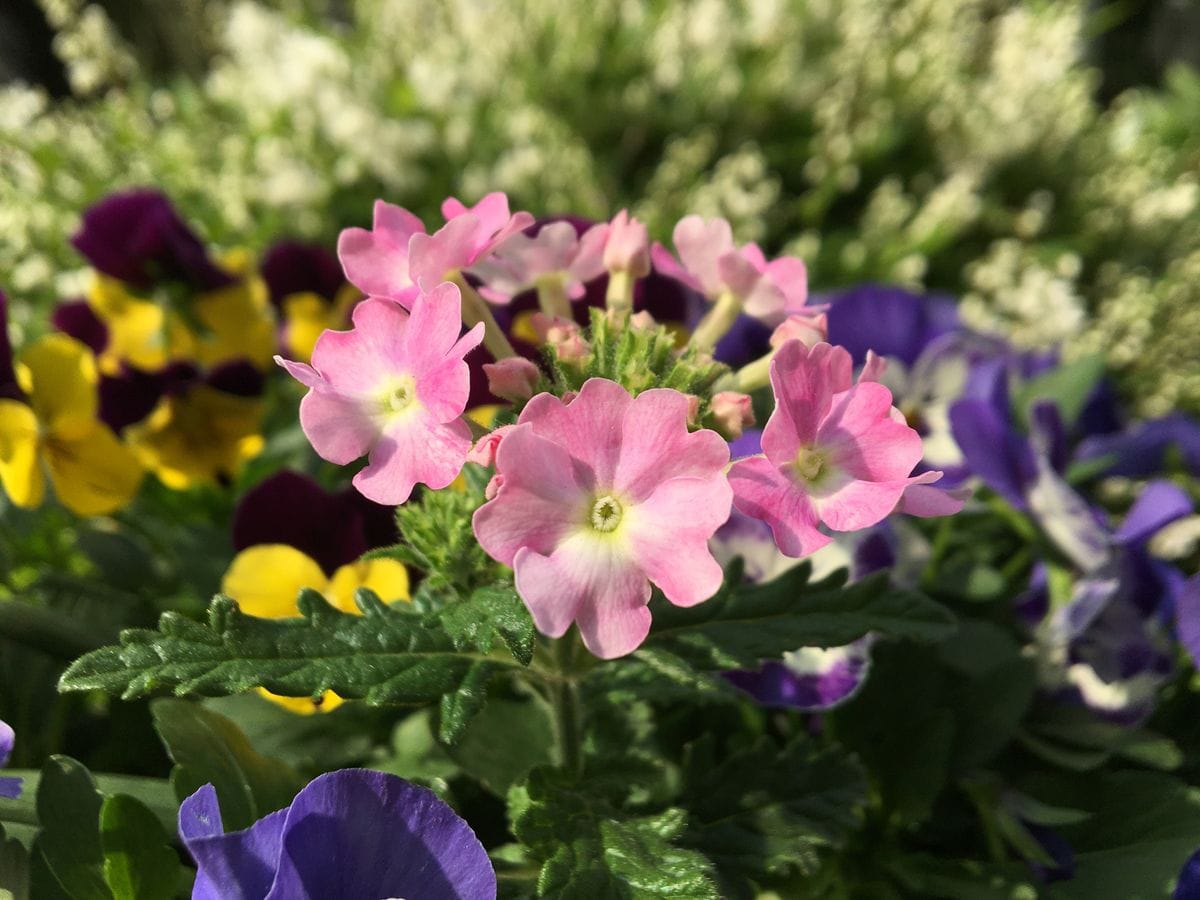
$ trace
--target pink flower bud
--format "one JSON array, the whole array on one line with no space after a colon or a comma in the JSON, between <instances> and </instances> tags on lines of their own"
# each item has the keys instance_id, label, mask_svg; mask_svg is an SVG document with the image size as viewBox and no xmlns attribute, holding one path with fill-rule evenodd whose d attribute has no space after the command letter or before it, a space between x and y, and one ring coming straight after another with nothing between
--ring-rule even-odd
<instances>
[{"instance_id":1,"label":"pink flower bud","mask_svg":"<svg viewBox=\"0 0 1200 900\"><path fill-rule=\"evenodd\" d=\"M577 330L560 341L556 342L552 340L551 343L560 362L580 362L587 359L591 354L592 349L590 344Z\"/></svg>"},{"instance_id":2,"label":"pink flower bud","mask_svg":"<svg viewBox=\"0 0 1200 900\"><path fill-rule=\"evenodd\" d=\"M578 334L581 330L576 322L559 316L553 316L543 312L536 312L531 315L529 321L540 342L544 343L555 344L563 342L572 334Z\"/></svg>"},{"instance_id":3,"label":"pink flower bud","mask_svg":"<svg viewBox=\"0 0 1200 900\"><path fill-rule=\"evenodd\" d=\"M484 496L486 500L492 500L497 494L499 490L503 485L504 480L502 475L496 473L489 481L485 488Z\"/></svg>"},{"instance_id":4,"label":"pink flower bud","mask_svg":"<svg viewBox=\"0 0 1200 900\"><path fill-rule=\"evenodd\" d=\"M571 390L567 390L560 398L564 406L570 405L578 396L578 392Z\"/></svg>"},{"instance_id":5,"label":"pink flower bud","mask_svg":"<svg viewBox=\"0 0 1200 900\"><path fill-rule=\"evenodd\" d=\"M799 340L808 348L827 339L828 331L827 316L824 309L792 313L775 329L770 338L770 346L777 349L790 340Z\"/></svg>"},{"instance_id":6,"label":"pink flower bud","mask_svg":"<svg viewBox=\"0 0 1200 900\"><path fill-rule=\"evenodd\" d=\"M697 395L687 394L685 396L687 403L687 423L690 428L699 426L699 417L700 399Z\"/></svg>"},{"instance_id":7,"label":"pink flower bud","mask_svg":"<svg viewBox=\"0 0 1200 900\"><path fill-rule=\"evenodd\" d=\"M507 357L494 363L483 364L482 368L488 380L488 390L494 395L514 403L528 400L533 394L541 378L541 374L537 366L529 360L522 357Z\"/></svg>"},{"instance_id":8,"label":"pink flower bud","mask_svg":"<svg viewBox=\"0 0 1200 900\"><path fill-rule=\"evenodd\" d=\"M754 425L755 422L750 395L732 391L723 391L715 394L711 401L711 410L719 432L728 440L736 439L742 435L744 428Z\"/></svg>"},{"instance_id":9,"label":"pink flower bud","mask_svg":"<svg viewBox=\"0 0 1200 900\"><path fill-rule=\"evenodd\" d=\"M630 318L630 325L634 330L641 331L652 331L658 327L658 323L648 311L643 310L633 314Z\"/></svg>"},{"instance_id":10,"label":"pink flower bud","mask_svg":"<svg viewBox=\"0 0 1200 900\"><path fill-rule=\"evenodd\" d=\"M648 235L646 227L643 223L629 216L627 210L621 210L611 221L603 255L603 264L609 272L627 272L634 278L646 277L650 271L650 261Z\"/></svg>"},{"instance_id":11,"label":"pink flower bud","mask_svg":"<svg viewBox=\"0 0 1200 900\"><path fill-rule=\"evenodd\" d=\"M467 461L487 467L494 465L496 452L502 440L515 426L507 425L496 429L481 437L467 455Z\"/></svg>"}]
</instances>

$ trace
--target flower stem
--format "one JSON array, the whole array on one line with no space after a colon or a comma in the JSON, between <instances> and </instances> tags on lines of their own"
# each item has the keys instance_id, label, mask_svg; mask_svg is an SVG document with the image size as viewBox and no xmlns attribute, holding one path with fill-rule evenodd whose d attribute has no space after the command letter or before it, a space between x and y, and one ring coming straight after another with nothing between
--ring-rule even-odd
<instances>
[{"instance_id":1,"label":"flower stem","mask_svg":"<svg viewBox=\"0 0 1200 900\"><path fill-rule=\"evenodd\" d=\"M485 328L485 333L483 343L497 361L517 354L495 319L487 303L460 273L452 280L459 288L462 298L462 315L464 323L469 327L482 322Z\"/></svg>"},{"instance_id":2,"label":"flower stem","mask_svg":"<svg viewBox=\"0 0 1200 900\"><path fill-rule=\"evenodd\" d=\"M537 294L540 307L545 314L573 321L573 313L570 299L561 276L551 276L538 279L537 284Z\"/></svg>"},{"instance_id":3,"label":"flower stem","mask_svg":"<svg viewBox=\"0 0 1200 900\"><path fill-rule=\"evenodd\" d=\"M747 364L732 375L728 386L718 385L718 389L735 390L744 393L750 393L769 384L770 365L777 350L772 349L769 353Z\"/></svg>"},{"instance_id":4,"label":"flower stem","mask_svg":"<svg viewBox=\"0 0 1200 900\"><path fill-rule=\"evenodd\" d=\"M741 300L731 291L726 290L720 294L709 311L699 323L690 340L689 345L703 351L711 351L719 340L729 331L741 312Z\"/></svg>"},{"instance_id":5,"label":"flower stem","mask_svg":"<svg viewBox=\"0 0 1200 900\"><path fill-rule=\"evenodd\" d=\"M563 767L571 774L579 774L583 771L582 734L582 721L578 682L575 677L574 662L577 641L574 633L569 633L554 643L554 657L559 676L551 683L551 698Z\"/></svg>"},{"instance_id":6,"label":"flower stem","mask_svg":"<svg viewBox=\"0 0 1200 900\"><path fill-rule=\"evenodd\" d=\"M634 279L628 270L617 270L609 272L609 279L606 297L606 305L609 310L616 312L632 312L633 299Z\"/></svg>"}]
</instances>

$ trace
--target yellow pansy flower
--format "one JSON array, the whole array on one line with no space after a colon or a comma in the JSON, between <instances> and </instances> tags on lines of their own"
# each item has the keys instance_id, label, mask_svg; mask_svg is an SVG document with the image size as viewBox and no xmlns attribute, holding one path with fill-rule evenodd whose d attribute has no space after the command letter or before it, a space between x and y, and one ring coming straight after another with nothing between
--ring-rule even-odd
<instances>
[{"instance_id":1,"label":"yellow pansy flower","mask_svg":"<svg viewBox=\"0 0 1200 900\"><path fill-rule=\"evenodd\" d=\"M237 555L223 578L221 592L236 600L243 612L263 619L290 618L299 616L297 601L300 590L306 587L318 591L337 609L354 614L360 614L354 600L355 591L361 587L369 588L387 603L410 599L408 573L402 563L389 559L363 560L340 566L330 578L314 560L296 548L283 544L265 544L247 548ZM318 699L281 697L259 688L261 694L293 712L308 714L319 711L329 712L345 701L330 690Z\"/></svg>"},{"instance_id":2,"label":"yellow pansy flower","mask_svg":"<svg viewBox=\"0 0 1200 900\"><path fill-rule=\"evenodd\" d=\"M47 472L59 501L78 515L105 515L128 503L137 492L144 472L137 458L98 417L98 373L95 358L85 345L65 335L52 333L33 342L16 360L17 383L29 399L28 405L17 400L0 399L0 482L15 506L35 509L44 499Z\"/></svg>"},{"instance_id":3,"label":"yellow pansy flower","mask_svg":"<svg viewBox=\"0 0 1200 900\"><path fill-rule=\"evenodd\" d=\"M341 330L347 327L351 310L363 295L355 288L348 284L339 289L332 303L320 295L312 292L301 292L290 294L283 299L282 306L285 321L283 341L292 359L308 363L318 338L325 330Z\"/></svg>"}]
</instances>

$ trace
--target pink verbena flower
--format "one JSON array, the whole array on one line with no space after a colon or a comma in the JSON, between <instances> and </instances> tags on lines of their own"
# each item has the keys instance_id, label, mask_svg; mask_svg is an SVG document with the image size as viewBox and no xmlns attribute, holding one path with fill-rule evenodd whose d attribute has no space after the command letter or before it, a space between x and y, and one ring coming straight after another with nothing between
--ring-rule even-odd
<instances>
[{"instance_id":1,"label":"pink verbena flower","mask_svg":"<svg viewBox=\"0 0 1200 900\"><path fill-rule=\"evenodd\" d=\"M569 405L549 394L534 396L496 450L497 489L495 497L474 513L474 531L481 545L495 559L514 568L516 587L542 633L558 638L576 621L588 650L605 659L631 653L647 637L651 618L647 605L653 582L674 605L691 606L712 597L722 582L722 570L708 549L708 539L728 517L732 493L722 471L729 458L727 444L712 431L687 432L687 399L676 390L652 389L633 397L611 380L592 378Z\"/></svg>"},{"instance_id":2,"label":"pink verbena flower","mask_svg":"<svg viewBox=\"0 0 1200 900\"><path fill-rule=\"evenodd\" d=\"M699 291L713 302L727 292L737 298L746 314L772 325L780 323L787 313L802 310L807 299L807 276L805 264L798 258L786 256L768 262L757 244L749 243L739 248L734 245L730 224L723 218L706 221L695 214L680 220L673 231L673 240L679 255L679 261L662 245L656 243L652 249L652 259L657 270L678 280Z\"/></svg>"},{"instance_id":3,"label":"pink verbena flower","mask_svg":"<svg viewBox=\"0 0 1200 900\"><path fill-rule=\"evenodd\" d=\"M556 280L571 300L578 300L585 295L585 284L604 273L603 255L609 226L603 223L593 226L579 236L571 222L561 221L544 225L533 238L521 232L513 234L496 247L493 253L472 266L469 271L483 282L478 292L493 304L508 304L518 293L536 288L541 281Z\"/></svg>"},{"instance_id":4,"label":"pink verbena flower","mask_svg":"<svg viewBox=\"0 0 1200 900\"><path fill-rule=\"evenodd\" d=\"M471 447L470 427L461 419L469 394L469 370L463 356L480 343L484 326L478 325L460 338L461 323L459 290L446 282L413 298L411 314L390 300L368 299L354 307L351 331L326 331L319 337L312 356L312 366L275 357L275 361L309 389L300 406L300 425L319 456L341 466L369 453L369 464L353 478L353 483L366 498L386 505L405 503L417 482L436 489L449 485L459 473Z\"/></svg>"},{"instance_id":5,"label":"pink verbena flower","mask_svg":"<svg viewBox=\"0 0 1200 900\"><path fill-rule=\"evenodd\" d=\"M627 272L634 278L645 278L650 272L650 261L647 227L637 219L629 216L628 211L623 209L612 219L607 228L602 260L604 268L610 272Z\"/></svg>"},{"instance_id":6,"label":"pink verbena flower","mask_svg":"<svg viewBox=\"0 0 1200 900\"><path fill-rule=\"evenodd\" d=\"M370 296L390 298L402 303L407 308L418 289L409 272L409 243L412 235L425 233L425 227L421 220L409 211L378 199L374 205L373 230L355 227L344 229L338 238L338 255L348 281Z\"/></svg>"},{"instance_id":7,"label":"pink verbena flower","mask_svg":"<svg viewBox=\"0 0 1200 900\"><path fill-rule=\"evenodd\" d=\"M764 455L736 462L728 473L737 510L767 522L781 551L790 556L805 556L828 544L832 538L817 529L820 523L835 531L854 531L874 525L895 510L911 485L924 485L941 478L941 471L909 475L922 458L922 440L892 405L891 391L876 382L851 383L851 355L843 348L820 343L809 349L797 340L781 347L771 364L770 375L776 406L761 436ZM908 499L913 508L930 511L938 505L919 495Z\"/></svg>"},{"instance_id":8,"label":"pink verbena flower","mask_svg":"<svg viewBox=\"0 0 1200 900\"><path fill-rule=\"evenodd\" d=\"M409 242L409 274L413 282L428 287L444 280L452 280L462 271L480 262L501 244L534 223L534 217L526 211L510 214L507 196L499 191L487 195L470 209L453 197L444 201L441 209L448 223L432 235L414 234Z\"/></svg>"}]
</instances>

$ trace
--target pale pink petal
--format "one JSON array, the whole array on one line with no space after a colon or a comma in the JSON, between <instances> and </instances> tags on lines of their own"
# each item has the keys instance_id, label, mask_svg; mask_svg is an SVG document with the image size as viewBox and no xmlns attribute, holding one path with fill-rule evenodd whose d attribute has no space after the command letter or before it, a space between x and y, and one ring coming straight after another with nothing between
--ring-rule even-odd
<instances>
[{"instance_id":1,"label":"pale pink petal","mask_svg":"<svg viewBox=\"0 0 1200 900\"><path fill-rule=\"evenodd\" d=\"M784 256L776 259L766 265L765 273L769 280L775 284L783 294L785 299L785 311L790 314L804 310L808 295L807 270L803 261L795 257Z\"/></svg>"},{"instance_id":2,"label":"pale pink petal","mask_svg":"<svg viewBox=\"0 0 1200 900\"><path fill-rule=\"evenodd\" d=\"M373 298L357 303L352 313L353 330L347 331L325 331L318 338L312 356L313 366L330 387L347 394L363 394L371 392L391 374L405 372L404 338L410 315L398 304L387 299Z\"/></svg>"},{"instance_id":3,"label":"pale pink petal","mask_svg":"<svg viewBox=\"0 0 1200 900\"><path fill-rule=\"evenodd\" d=\"M623 271L628 272L635 278L645 277L650 272L650 252L647 227L638 220L629 216L628 211L623 209L610 222L607 230L605 245L603 249L603 266L611 272Z\"/></svg>"},{"instance_id":4,"label":"pale pink petal","mask_svg":"<svg viewBox=\"0 0 1200 900\"><path fill-rule=\"evenodd\" d=\"M770 526L777 546L786 556L801 557L812 553L829 543L831 538L817 530L818 516L805 492L767 460L761 457L752 457L734 463L729 472L728 479L734 494L733 505L744 514L764 521Z\"/></svg>"},{"instance_id":5,"label":"pale pink petal","mask_svg":"<svg viewBox=\"0 0 1200 900\"><path fill-rule=\"evenodd\" d=\"M930 471L909 479L909 483L903 494L895 512L921 517L935 517L955 514L963 508L965 501L971 494L971 488L960 488L947 490L931 487L930 484L940 479L943 473L939 471Z\"/></svg>"},{"instance_id":6,"label":"pale pink petal","mask_svg":"<svg viewBox=\"0 0 1200 900\"><path fill-rule=\"evenodd\" d=\"M530 425L518 425L507 434L497 449L496 468L504 477L493 499L478 509L473 516L473 528L480 545L496 560L511 566L518 551L524 546L543 554L550 554L567 535L586 521L588 514L589 488L581 483L568 453L560 446L537 435Z\"/></svg>"},{"instance_id":7,"label":"pale pink petal","mask_svg":"<svg viewBox=\"0 0 1200 900\"><path fill-rule=\"evenodd\" d=\"M577 398L569 405L548 394L537 395L526 405L519 418L519 423L531 423L537 433L560 445L574 458L588 467L589 487L597 486L606 487L613 485L624 439L623 424L625 414L634 401L620 385L606 379L592 378L583 385Z\"/></svg>"},{"instance_id":8,"label":"pale pink petal","mask_svg":"<svg viewBox=\"0 0 1200 900\"><path fill-rule=\"evenodd\" d=\"M469 212L469 208L455 197L448 197L443 202L441 206L441 211L444 218L449 221Z\"/></svg>"},{"instance_id":9,"label":"pale pink petal","mask_svg":"<svg viewBox=\"0 0 1200 900\"><path fill-rule=\"evenodd\" d=\"M832 355L828 344L817 344L811 350L798 341L786 342L779 350L770 364L770 378L775 397L775 408L764 429L762 446L767 458L777 465L783 465L792 461L801 447L812 444L816 439L818 427L830 408L834 392L830 364Z\"/></svg>"},{"instance_id":10,"label":"pale pink petal","mask_svg":"<svg viewBox=\"0 0 1200 900\"><path fill-rule=\"evenodd\" d=\"M409 242L409 275L426 292L474 262L479 221L472 213L466 213L450 220L447 224L432 235L414 234Z\"/></svg>"},{"instance_id":11,"label":"pale pink petal","mask_svg":"<svg viewBox=\"0 0 1200 900\"><path fill-rule=\"evenodd\" d=\"M535 220L531 213L521 211L514 214L508 222L486 241L477 246L472 262L482 258L493 251L496 247L502 244L512 236L522 232L535 224Z\"/></svg>"},{"instance_id":12,"label":"pale pink petal","mask_svg":"<svg viewBox=\"0 0 1200 900\"><path fill-rule=\"evenodd\" d=\"M669 479L688 476L704 476L725 466L729 460L728 444L716 433L708 429L688 433L689 402L687 396L670 389L651 389L640 394L627 406L619 431L622 438L619 457L612 481L601 481L602 486L610 484L623 496L634 502L643 500L659 485ZM604 440L599 434L595 440Z\"/></svg>"},{"instance_id":13,"label":"pale pink petal","mask_svg":"<svg viewBox=\"0 0 1200 900\"><path fill-rule=\"evenodd\" d=\"M459 287L444 281L413 301L411 317L406 327L397 337L395 355L404 361L405 370L416 377L441 363L450 352L462 330L461 299Z\"/></svg>"},{"instance_id":14,"label":"pale pink petal","mask_svg":"<svg viewBox=\"0 0 1200 900\"><path fill-rule=\"evenodd\" d=\"M413 234L425 232L425 226L421 219L402 207L378 199L373 206L373 226L375 231L383 233L398 246L406 249L409 240Z\"/></svg>"},{"instance_id":15,"label":"pale pink petal","mask_svg":"<svg viewBox=\"0 0 1200 900\"><path fill-rule=\"evenodd\" d=\"M647 607L651 594L651 585L633 563L622 554L618 541L581 534L569 538L548 557L527 549L521 550L514 562L516 588L531 612L538 630L554 638L563 635L572 621L577 621L585 646L597 657L609 659L629 654L643 642L649 630L651 618Z\"/></svg>"},{"instance_id":16,"label":"pale pink petal","mask_svg":"<svg viewBox=\"0 0 1200 900\"><path fill-rule=\"evenodd\" d=\"M885 386L867 381L836 395L828 417L822 422L818 431L817 444L829 454L834 465L856 478L871 481L893 481L906 478L922 457L923 445L919 435L908 425L892 418L891 393Z\"/></svg>"},{"instance_id":17,"label":"pale pink petal","mask_svg":"<svg viewBox=\"0 0 1200 900\"><path fill-rule=\"evenodd\" d=\"M702 288L698 280L689 273L676 259L672 253L659 243L655 242L652 247L650 253L654 269L660 274L673 278L694 290L702 292Z\"/></svg>"},{"instance_id":18,"label":"pale pink petal","mask_svg":"<svg viewBox=\"0 0 1200 900\"><path fill-rule=\"evenodd\" d=\"M301 401L299 415L302 430L319 456L338 465L345 465L366 454L380 435L379 424L369 414L357 398L345 396L319 386L312 389Z\"/></svg>"},{"instance_id":19,"label":"pale pink petal","mask_svg":"<svg viewBox=\"0 0 1200 900\"><path fill-rule=\"evenodd\" d=\"M467 457L467 461L486 467L494 466L497 451L502 440L517 426L513 425L504 425L484 435L478 439Z\"/></svg>"},{"instance_id":20,"label":"pale pink petal","mask_svg":"<svg viewBox=\"0 0 1200 900\"><path fill-rule=\"evenodd\" d=\"M405 244L396 244L386 235L371 232L361 228L349 228L342 231L338 238L337 252L347 279L365 293L378 296L390 296L403 295L413 282L410 276L408 250Z\"/></svg>"},{"instance_id":21,"label":"pale pink petal","mask_svg":"<svg viewBox=\"0 0 1200 900\"><path fill-rule=\"evenodd\" d=\"M303 363L285 359L276 354L273 358L277 365L283 368L296 380L306 387L311 388L325 387L325 383L320 374L308 365Z\"/></svg>"},{"instance_id":22,"label":"pale pink petal","mask_svg":"<svg viewBox=\"0 0 1200 900\"><path fill-rule=\"evenodd\" d=\"M854 531L869 527L883 520L894 510L909 483L905 480L882 482L851 480L832 492L822 494L814 493L811 502L822 522L832 529L839 531Z\"/></svg>"},{"instance_id":23,"label":"pale pink petal","mask_svg":"<svg viewBox=\"0 0 1200 900\"><path fill-rule=\"evenodd\" d=\"M464 412L470 394L470 368L462 358L447 357L436 367L423 374L416 382L416 398L423 408L426 416L432 421L443 423L456 419Z\"/></svg>"},{"instance_id":24,"label":"pale pink petal","mask_svg":"<svg viewBox=\"0 0 1200 900\"><path fill-rule=\"evenodd\" d=\"M442 424L433 423L418 414L397 419L389 426L371 450L368 465L354 477L353 484L363 496L383 505L398 505L407 501L415 485L420 482L435 490L448 486L459 475L471 446L470 428L461 419Z\"/></svg>"},{"instance_id":25,"label":"pale pink petal","mask_svg":"<svg viewBox=\"0 0 1200 900\"><path fill-rule=\"evenodd\" d=\"M734 250L731 227L727 221L721 218L706 221L699 216L691 215L679 220L673 232L673 241L683 266L695 277L704 293L713 299L721 292L722 284L718 269L718 258Z\"/></svg>"},{"instance_id":26,"label":"pale pink petal","mask_svg":"<svg viewBox=\"0 0 1200 900\"><path fill-rule=\"evenodd\" d=\"M510 220L509 204L506 194L502 192L491 192L483 197L473 206L468 208L455 198L448 198L443 204L442 211L447 220L469 213L474 215L479 222L480 230L493 235Z\"/></svg>"},{"instance_id":27,"label":"pale pink petal","mask_svg":"<svg viewBox=\"0 0 1200 900\"><path fill-rule=\"evenodd\" d=\"M610 227L607 223L600 223L592 226L579 237L576 251L568 269L569 276L576 281L585 283L602 275L606 270L604 262ZM648 258L645 266L648 270ZM643 243L643 254L646 252Z\"/></svg>"},{"instance_id":28,"label":"pale pink petal","mask_svg":"<svg viewBox=\"0 0 1200 900\"><path fill-rule=\"evenodd\" d=\"M659 485L649 497L629 512L628 534L634 560L651 582L659 587L670 602L678 606L691 606L707 600L720 588L723 578L722 569L709 551L709 541L717 529L728 519L733 493L726 478L719 475L708 478L675 478Z\"/></svg>"},{"instance_id":29,"label":"pale pink petal","mask_svg":"<svg viewBox=\"0 0 1200 900\"><path fill-rule=\"evenodd\" d=\"M869 382L881 382L882 376L887 368L887 358L878 355L872 350L868 350L863 368L858 379L858 383Z\"/></svg>"}]
</instances>

